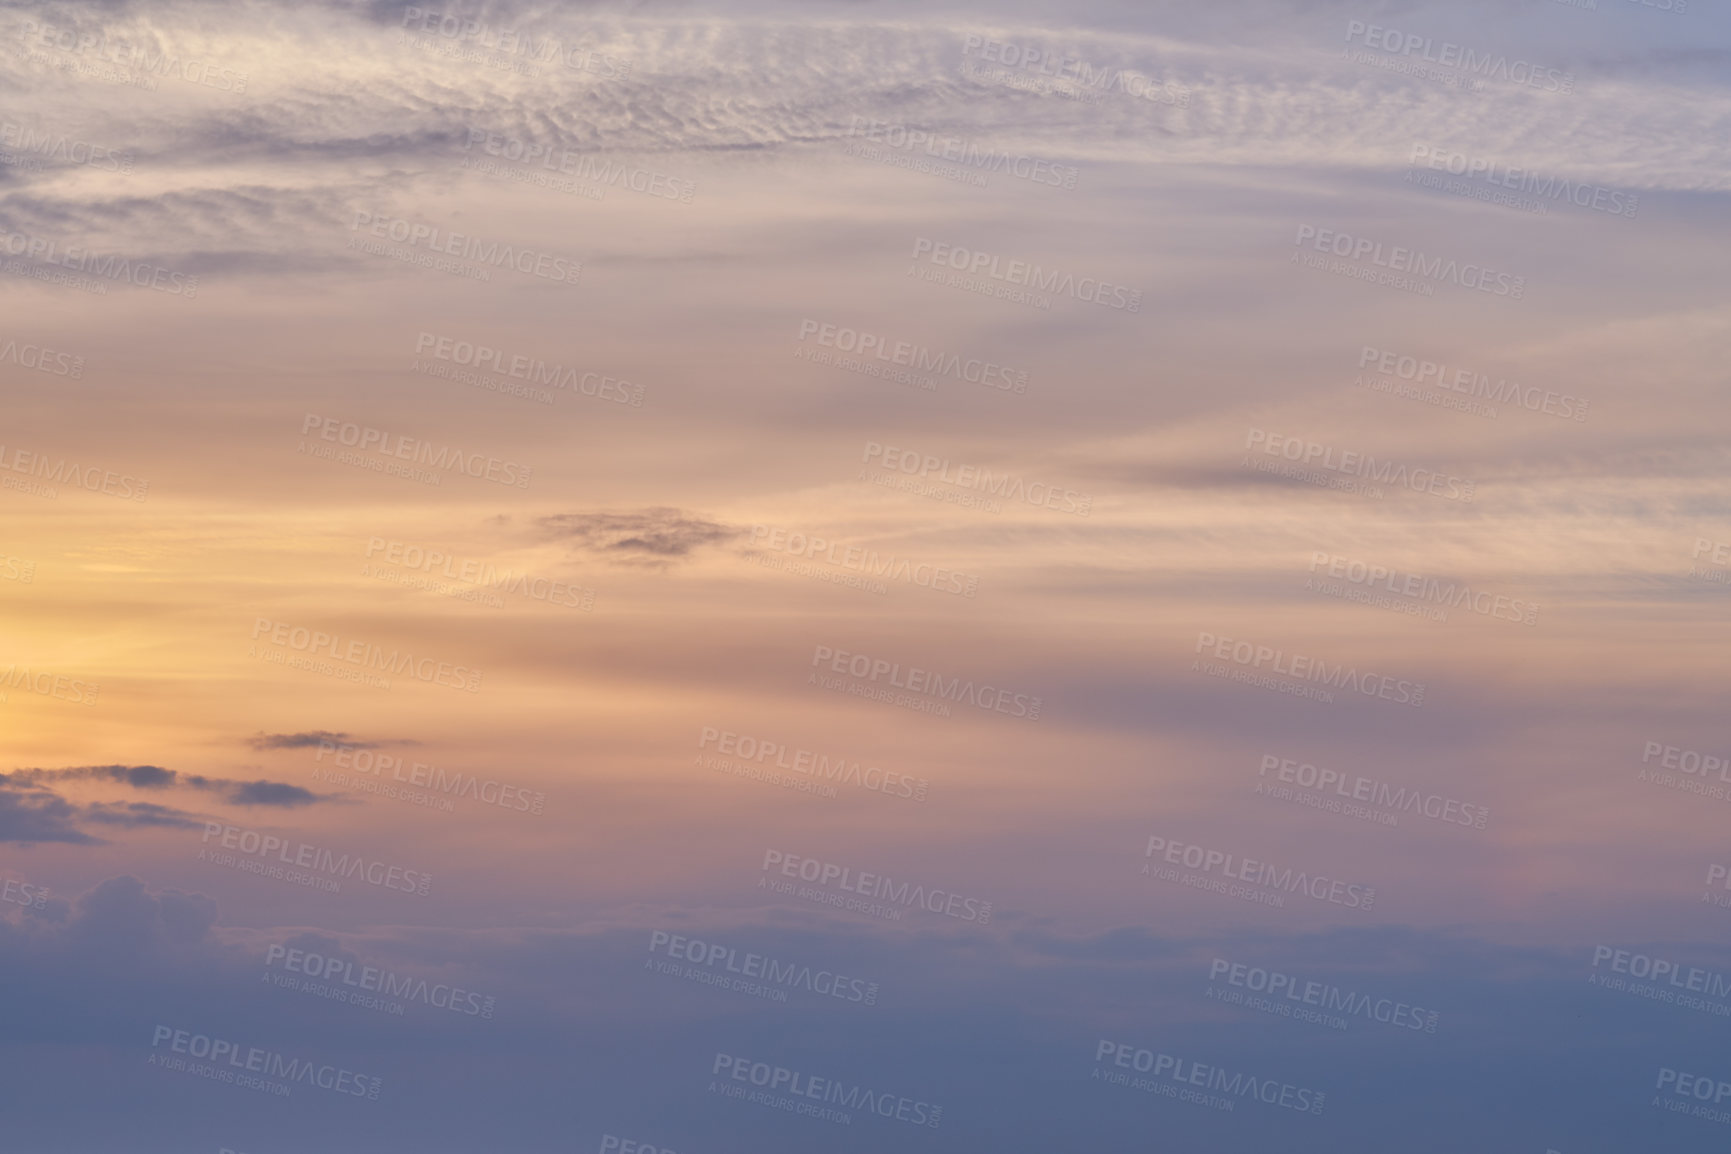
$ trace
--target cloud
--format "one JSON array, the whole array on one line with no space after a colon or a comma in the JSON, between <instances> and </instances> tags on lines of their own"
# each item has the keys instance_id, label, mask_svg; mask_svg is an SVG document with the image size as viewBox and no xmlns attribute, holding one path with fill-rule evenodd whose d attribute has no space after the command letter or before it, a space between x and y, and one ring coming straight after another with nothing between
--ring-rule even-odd
<instances>
[{"instance_id":1,"label":"cloud","mask_svg":"<svg viewBox=\"0 0 1731 1154\"><path fill-rule=\"evenodd\" d=\"M88 781L112 782L140 789L185 788L218 794L233 805L276 805L288 807L310 804L323 798L300 787L261 780L247 782L189 774L149 765L133 766L109 765L52 769L33 768L16 770L9 774L0 774L0 782L34 786L44 782Z\"/></svg>"},{"instance_id":2,"label":"cloud","mask_svg":"<svg viewBox=\"0 0 1731 1154\"><path fill-rule=\"evenodd\" d=\"M78 808L49 790L29 787L19 788L0 787L0 842L16 842L26 844L45 842L88 845L99 844L100 840L84 833L73 824L79 813Z\"/></svg>"},{"instance_id":3,"label":"cloud","mask_svg":"<svg viewBox=\"0 0 1731 1154\"><path fill-rule=\"evenodd\" d=\"M628 513L567 513L541 517L537 522L553 536L571 541L579 549L626 563L662 563L688 556L697 548L739 536L745 530L683 512L675 508L659 507Z\"/></svg>"},{"instance_id":4,"label":"cloud","mask_svg":"<svg viewBox=\"0 0 1731 1154\"><path fill-rule=\"evenodd\" d=\"M84 807L81 816L83 820L129 828L153 827L174 828L197 828L203 823L184 812L151 803L99 802Z\"/></svg>"},{"instance_id":5,"label":"cloud","mask_svg":"<svg viewBox=\"0 0 1731 1154\"><path fill-rule=\"evenodd\" d=\"M162 788L172 785L178 777L177 772L150 765L130 766L108 765L52 769L32 768L15 770L8 774L0 774L0 782L34 786L42 782L78 780L111 781L141 789Z\"/></svg>"},{"instance_id":6,"label":"cloud","mask_svg":"<svg viewBox=\"0 0 1731 1154\"><path fill-rule=\"evenodd\" d=\"M145 952L155 945L195 943L205 939L217 916L217 903L206 895L170 889L152 895L138 878L126 875L106 879L74 900L71 917L63 932L65 939L89 952L114 952L124 956Z\"/></svg>"},{"instance_id":7,"label":"cloud","mask_svg":"<svg viewBox=\"0 0 1731 1154\"><path fill-rule=\"evenodd\" d=\"M1550 1076L1525 1084L1546 1115L1559 1117L1583 1083L1602 1073L1606 1048L1645 1055L1654 1040L1655 1007L1587 986L1591 948L1541 948L1396 926L1339 927L1300 933L1251 926L1197 936L1120 923L1077 935L1042 929L959 934L944 928L886 934L838 919L787 925L772 913L689 910L647 918L630 912L580 928L385 927L346 933L291 924L222 925L214 899L114 876L58 907L58 919L0 911L0 965L30 997L16 1007L13 1035L40 1043L41 1062L57 1062L57 1048L82 1043L81 1061L136 1060L155 1023L168 1022L293 1053L346 1055L407 1093L461 1076L471 1098L577 1087L586 1109L625 1099L648 1077L674 1072L667 1128L692 1133L717 1124L704 1109L703 1075L717 1050L799 1060L847 1079L908 1086L953 1105L958 1117L1003 1107L1006 1096L1040 1095L1040 1109L1080 1125L1101 1146L1135 1122L1086 1083L1100 1038L1142 1045L1351 1097L1345 1141L1293 1149L1364 1148L1433 1091L1432 1071L1463 1070L1456 1083L1469 1101L1542 1061ZM260 981L270 944L498 998L498 1017L485 1023L409 996L401 1018L387 1019ZM654 928L787 967L788 1008L766 1013L757 998L681 977L691 969L724 977L732 960L679 964L671 975L648 970ZM1352 995L1347 1029L1300 1022L1217 997L1233 988L1215 959ZM882 987L872 1007L820 992L808 975L831 970ZM1367 1012L1380 999L1441 1012L1435 1035L1396 1026ZM1664 1051L1669 1062L1710 1061L1712 1042L1688 1021ZM1664 953L1708 965L1725 956L1722 945L1664 943ZM1170 1123L1195 1148L1208 1148L1199 1110ZM1592 1122L1632 1133L1643 1119L1637 1103ZM589 1040L579 1057L568 1050L574 1031ZM793 1010L813 1029L789 1035ZM1039 1150L1037 1142L1009 1142L1004 1150ZM794 1149L767 1137L753 1148Z\"/></svg>"},{"instance_id":8,"label":"cloud","mask_svg":"<svg viewBox=\"0 0 1731 1154\"><path fill-rule=\"evenodd\" d=\"M1683 65L1710 70L1722 57L1622 44L1545 45L1551 63L1580 72L1581 88L1555 100L1500 84L1501 101L1461 101L1456 89L1337 59L1337 39L1357 9L1323 4L1295 20L1267 19L1251 38L1238 20L1227 30L1177 12L1154 14L1114 29L1050 28L1003 13L993 34L1020 43L1074 52L1098 74L1168 82L1187 97L1182 106L1137 97L1120 86L1071 101L961 72L966 31L894 13L790 23L741 11L680 24L613 14L569 21L537 4L490 9L489 25L550 36L631 66L616 76L554 70L525 86L521 77L440 56L438 47L400 43L402 8L339 4L272 14L270 36L257 33L252 7L150 6L151 11L68 5L49 24L98 26L118 41L194 45L218 30L227 67L290 73L279 98L256 106L236 98L205 110L158 98L118 108L100 85L72 85L44 110L52 128L97 119L137 157L137 171L173 174L168 186L94 181L78 168L7 172L0 223L54 241L232 280L358 269L380 277L396 271L345 249L354 208L415 213L486 178L462 170L475 131L601 166L615 180L647 154L699 176L721 155L779 154L826 167L863 122L904 125L999 156L1023 152L1093 166L1088 177L1112 184L1106 169L1129 165L1236 167L1239 187L1269 186L1269 166L1284 163L1362 181L1398 172L1419 140L1492 158L1522 157L1533 170L1642 188L1698 191L1731 189L1731 172L1715 145L1731 115L1722 86L1679 73ZM0 92L39 95L40 65L0 58ZM189 86L169 78L163 96Z\"/></svg>"},{"instance_id":9,"label":"cloud","mask_svg":"<svg viewBox=\"0 0 1731 1154\"><path fill-rule=\"evenodd\" d=\"M261 732L247 739L246 743L255 750L293 749L317 746L326 743L343 745L352 749L376 749L382 742L363 742L344 732L318 730L283 734L268 734Z\"/></svg>"},{"instance_id":10,"label":"cloud","mask_svg":"<svg viewBox=\"0 0 1731 1154\"><path fill-rule=\"evenodd\" d=\"M0 842L34 843L51 842L80 845L103 844L103 840L83 831L81 822L125 829L150 828L197 828L203 821L193 812L154 803L115 801L76 802L63 797L53 785L61 783L110 783L140 790L157 791L183 789L213 794L232 805L295 808L331 799L291 784L262 780L244 781L183 774L154 765L105 765L55 769L27 768L0 775Z\"/></svg>"},{"instance_id":11,"label":"cloud","mask_svg":"<svg viewBox=\"0 0 1731 1154\"><path fill-rule=\"evenodd\" d=\"M321 800L320 796L300 787L282 783L261 780L248 783L230 783L226 798L233 804L290 807L309 805Z\"/></svg>"},{"instance_id":12,"label":"cloud","mask_svg":"<svg viewBox=\"0 0 1731 1154\"><path fill-rule=\"evenodd\" d=\"M107 772L113 779L138 788L165 788L173 784L176 776L175 772L151 765L131 766L118 766L97 767L97 772Z\"/></svg>"}]
</instances>

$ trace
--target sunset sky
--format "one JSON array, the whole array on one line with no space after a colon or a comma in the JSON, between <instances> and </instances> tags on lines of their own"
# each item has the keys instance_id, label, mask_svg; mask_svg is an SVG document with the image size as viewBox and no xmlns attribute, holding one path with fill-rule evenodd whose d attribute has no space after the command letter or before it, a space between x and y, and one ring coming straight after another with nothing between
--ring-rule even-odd
<instances>
[{"instance_id":1,"label":"sunset sky","mask_svg":"<svg viewBox=\"0 0 1731 1154\"><path fill-rule=\"evenodd\" d=\"M1714 0L1421 3L481 3L93 1L9 5L0 21L0 1148L22 1154L759 1154L1116 1150L1582 1154L1724 1150L1731 1132L1731 730L1726 723L1731 557L1731 19Z\"/></svg>"}]
</instances>

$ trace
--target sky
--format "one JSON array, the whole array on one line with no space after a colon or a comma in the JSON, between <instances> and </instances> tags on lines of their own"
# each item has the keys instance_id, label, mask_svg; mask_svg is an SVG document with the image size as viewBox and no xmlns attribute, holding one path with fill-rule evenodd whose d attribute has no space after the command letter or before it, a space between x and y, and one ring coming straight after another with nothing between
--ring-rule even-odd
<instances>
[{"instance_id":1,"label":"sky","mask_svg":"<svg viewBox=\"0 0 1731 1154\"><path fill-rule=\"evenodd\" d=\"M1713 0L1138 3L207 3L10 4L0 26L0 1147L23 1154L729 1154L1117 1150L1581 1154L1723 1150L1731 1133L1731 742L1724 711L1730 566L1731 20Z\"/></svg>"}]
</instances>

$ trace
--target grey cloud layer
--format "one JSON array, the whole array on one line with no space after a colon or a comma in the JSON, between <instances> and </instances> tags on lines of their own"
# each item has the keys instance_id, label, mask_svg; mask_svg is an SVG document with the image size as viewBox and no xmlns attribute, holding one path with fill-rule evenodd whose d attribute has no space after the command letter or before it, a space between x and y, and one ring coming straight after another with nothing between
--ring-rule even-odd
<instances>
[{"instance_id":1,"label":"grey cloud layer","mask_svg":"<svg viewBox=\"0 0 1731 1154\"><path fill-rule=\"evenodd\" d=\"M120 786L143 791L188 790L212 794L231 805L298 809L326 799L302 787L264 780L242 781L187 774L150 765L111 765L53 769L31 768L0 775L0 841L28 843L47 842L86 845L100 844L101 840L81 830L80 822L129 829L145 827L198 828L203 821L192 813L151 802L75 802L63 797L56 787L73 783Z\"/></svg>"}]
</instances>

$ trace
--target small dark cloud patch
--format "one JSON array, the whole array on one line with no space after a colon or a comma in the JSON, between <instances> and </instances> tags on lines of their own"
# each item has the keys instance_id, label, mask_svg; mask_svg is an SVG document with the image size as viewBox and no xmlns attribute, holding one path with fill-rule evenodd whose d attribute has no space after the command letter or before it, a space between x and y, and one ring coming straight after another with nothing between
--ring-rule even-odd
<instances>
[{"instance_id":1,"label":"small dark cloud patch","mask_svg":"<svg viewBox=\"0 0 1731 1154\"><path fill-rule=\"evenodd\" d=\"M129 767L123 766L102 767L113 775L114 779L137 788L166 788L172 784L176 776L175 772L156 766L142 765Z\"/></svg>"},{"instance_id":2,"label":"small dark cloud patch","mask_svg":"<svg viewBox=\"0 0 1731 1154\"><path fill-rule=\"evenodd\" d=\"M303 788L284 783L260 780L248 783L230 783L226 794L228 801L238 805L295 807L309 805L321 800L319 796Z\"/></svg>"},{"instance_id":3,"label":"small dark cloud patch","mask_svg":"<svg viewBox=\"0 0 1731 1154\"><path fill-rule=\"evenodd\" d=\"M567 513L540 517L537 524L552 537L570 541L576 548L621 563L667 564L689 556L698 548L739 536L744 530L672 508L661 507L623 513Z\"/></svg>"},{"instance_id":4,"label":"small dark cloud patch","mask_svg":"<svg viewBox=\"0 0 1731 1154\"><path fill-rule=\"evenodd\" d=\"M323 743L342 745L352 748L376 748L379 743L358 741L348 733L318 730L297 733L277 734L259 733L247 739L247 744L256 751L305 748L317 746Z\"/></svg>"}]
</instances>

